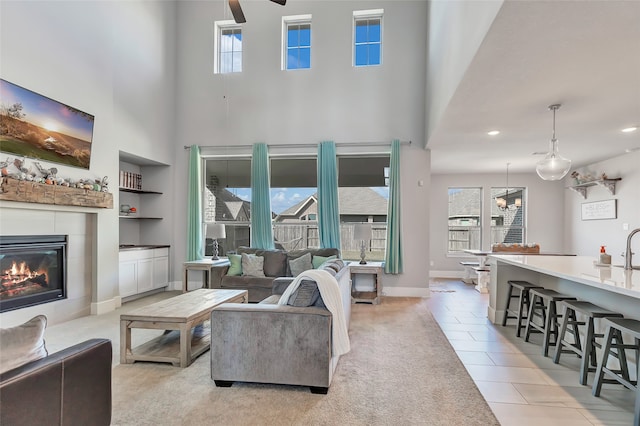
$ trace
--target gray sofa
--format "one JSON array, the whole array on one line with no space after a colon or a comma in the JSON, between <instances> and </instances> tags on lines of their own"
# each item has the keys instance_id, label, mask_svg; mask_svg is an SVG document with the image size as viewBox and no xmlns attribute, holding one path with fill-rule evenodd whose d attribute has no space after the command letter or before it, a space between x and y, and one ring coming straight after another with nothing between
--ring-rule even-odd
<instances>
[{"instance_id":1,"label":"gray sofa","mask_svg":"<svg viewBox=\"0 0 640 426\"><path fill-rule=\"evenodd\" d=\"M231 386L234 381L309 386L313 393L327 394L339 357L332 355L332 314L320 303L305 307L276 304L278 300L293 278L279 278L272 287L272 295L258 304L224 304L214 308L211 314L211 377L219 387ZM351 311L349 267L338 259L337 264L342 265L335 275L338 282L345 316L348 328Z\"/></svg>"},{"instance_id":2,"label":"gray sofa","mask_svg":"<svg viewBox=\"0 0 640 426\"><path fill-rule=\"evenodd\" d=\"M266 277L249 276L245 275L235 276L226 275L229 269L229 265L221 266L213 266L211 273L211 288L230 289L244 289L248 290L249 303L255 303L260 302L272 294L273 283L276 278L281 277L292 277L289 265L290 260L299 258L309 252L313 256L318 256L327 257L335 255L339 257L339 250L334 248L310 249L293 250L288 252L283 250L267 250L244 247L240 247L237 251L238 254L245 253L264 257L264 263L263 270Z\"/></svg>"}]
</instances>

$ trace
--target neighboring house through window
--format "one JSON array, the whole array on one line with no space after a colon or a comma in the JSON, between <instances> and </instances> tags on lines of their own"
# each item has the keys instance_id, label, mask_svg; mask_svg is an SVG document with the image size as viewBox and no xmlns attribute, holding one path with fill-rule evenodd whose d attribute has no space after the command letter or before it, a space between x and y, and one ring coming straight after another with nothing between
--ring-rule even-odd
<instances>
[{"instance_id":1,"label":"neighboring house through window","mask_svg":"<svg viewBox=\"0 0 640 426\"><path fill-rule=\"evenodd\" d=\"M510 244L525 244L525 199L526 189L524 188L491 188L491 198L492 202L491 209L491 245L499 243Z\"/></svg>"},{"instance_id":2,"label":"neighboring house through window","mask_svg":"<svg viewBox=\"0 0 640 426\"><path fill-rule=\"evenodd\" d=\"M282 70L307 69L311 67L311 15L299 15L283 17L283 43Z\"/></svg>"},{"instance_id":3,"label":"neighboring house through window","mask_svg":"<svg viewBox=\"0 0 640 426\"><path fill-rule=\"evenodd\" d=\"M354 66L365 66L380 65L382 62L382 23L383 9L376 10L354 11L353 14L354 21L353 38L353 62Z\"/></svg>"},{"instance_id":4,"label":"neighboring house through window","mask_svg":"<svg viewBox=\"0 0 640 426\"><path fill-rule=\"evenodd\" d=\"M214 42L215 49L214 60L214 72L222 74L227 73L242 72L242 29L240 24L236 24L235 21L215 21Z\"/></svg>"},{"instance_id":5,"label":"neighboring house through window","mask_svg":"<svg viewBox=\"0 0 640 426\"><path fill-rule=\"evenodd\" d=\"M448 254L457 254L467 249L481 249L482 200L482 192L481 188L448 188Z\"/></svg>"}]
</instances>

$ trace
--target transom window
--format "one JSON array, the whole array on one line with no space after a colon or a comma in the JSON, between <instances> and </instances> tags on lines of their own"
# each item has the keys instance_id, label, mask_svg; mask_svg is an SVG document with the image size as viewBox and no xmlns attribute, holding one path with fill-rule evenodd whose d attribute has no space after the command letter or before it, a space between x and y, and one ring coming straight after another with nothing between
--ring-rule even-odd
<instances>
[{"instance_id":1,"label":"transom window","mask_svg":"<svg viewBox=\"0 0 640 426\"><path fill-rule=\"evenodd\" d=\"M371 66L380 65L382 60L382 18L383 10L358 11L354 11L354 35L353 60L354 66Z\"/></svg>"},{"instance_id":2,"label":"transom window","mask_svg":"<svg viewBox=\"0 0 640 426\"><path fill-rule=\"evenodd\" d=\"M283 33L284 31L283 42L284 47L283 56L283 69L289 70L300 69L307 69L311 67L311 15L299 15L301 16L283 17Z\"/></svg>"},{"instance_id":3,"label":"transom window","mask_svg":"<svg viewBox=\"0 0 640 426\"><path fill-rule=\"evenodd\" d=\"M241 26L232 21L217 21L215 24L215 47L216 51L214 69L214 73L233 73L242 71L242 31Z\"/></svg>"}]
</instances>

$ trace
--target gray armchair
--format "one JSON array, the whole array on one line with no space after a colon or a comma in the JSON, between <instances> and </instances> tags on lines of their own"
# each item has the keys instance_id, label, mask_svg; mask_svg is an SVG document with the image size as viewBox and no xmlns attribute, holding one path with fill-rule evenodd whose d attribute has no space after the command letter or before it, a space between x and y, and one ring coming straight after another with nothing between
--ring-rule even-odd
<instances>
[{"instance_id":1,"label":"gray armchair","mask_svg":"<svg viewBox=\"0 0 640 426\"><path fill-rule=\"evenodd\" d=\"M280 294L286 289L286 283L277 283L273 288L274 294L259 304L224 304L217 307L211 312L211 377L219 387L231 386L234 381L309 386L313 393L327 394L339 357L332 355L332 314L325 308L315 306L303 307L276 304ZM351 306L349 267L344 267L335 275L340 287L347 324L349 319Z\"/></svg>"}]
</instances>

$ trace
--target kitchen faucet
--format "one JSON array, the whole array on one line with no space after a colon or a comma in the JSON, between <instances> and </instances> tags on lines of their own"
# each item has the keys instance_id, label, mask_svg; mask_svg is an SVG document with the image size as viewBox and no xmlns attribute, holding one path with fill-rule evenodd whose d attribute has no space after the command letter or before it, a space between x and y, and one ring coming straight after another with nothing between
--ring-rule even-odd
<instances>
[{"instance_id":1,"label":"kitchen faucet","mask_svg":"<svg viewBox=\"0 0 640 426\"><path fill-rule=\"evenodd\" d=\"M632 257L631 244L632 238L636 233L640 232L640 228L638 228L631 231L631 232L628 236L627 240L625 256L625 264L624 268L625 270L629 270L633 269L632 262Z\"/></svg>"}]
</instances>

